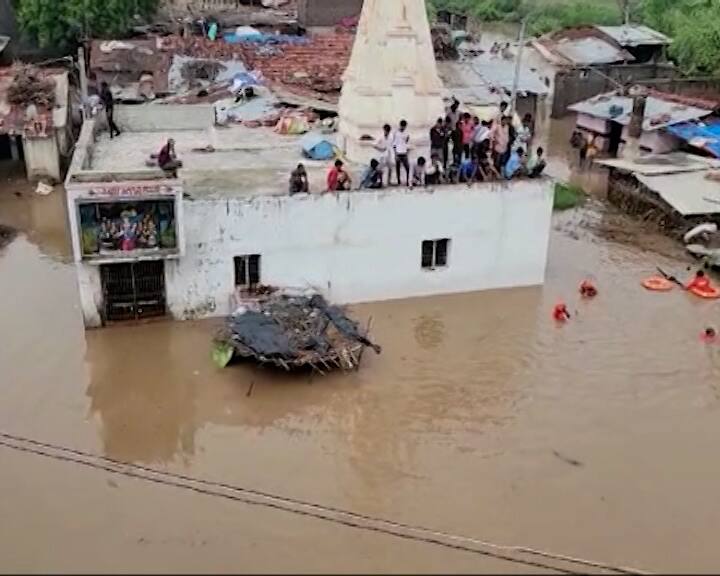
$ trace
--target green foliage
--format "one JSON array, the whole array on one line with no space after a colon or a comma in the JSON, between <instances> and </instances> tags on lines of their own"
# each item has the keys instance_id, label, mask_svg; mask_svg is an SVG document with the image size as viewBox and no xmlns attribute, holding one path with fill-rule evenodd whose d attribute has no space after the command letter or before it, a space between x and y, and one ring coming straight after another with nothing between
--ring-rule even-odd
<instances>
[{"instance_id":1,"label":"green foliage","mask_svg":"<svg viewBox=\"0 0 720 576\"><path fill-rule=\"evenodd\" d=\"M584 198L584 194L581 188L568 184L558 183L555 185L554 198L554 210L562 211L573 208L581 204Z\"/></svg>"},{"instance_id":2,"label":"green foliage","mask_svg":"<svg viewBox=\"0 0 720 576\"><path fill-rule=\"evenodd\" d=\"M675 17L673 34L674 42L669 53L687 73L714 74L720 72L720 5L716 2L713 6L699 8L691 12L679 14Z\"/></svg>"},{"instance_id":3,"label":"green foliage","mask_svg":"<svg viewBox=\"0 0 720 576\"><path fill-rule=\"evenodd\" d=\"M622 15L618 3L612 2L604 2L596 0L548 0L540 3L532 0L525 0L524 11L528 18L528 29L530 34L540 34L566 27L586 25L616 25L622 23Z\"/></svg>"},{"instance_id":4,"label":"green foliage","mask_svg":"<svg viewBox=\"0 0 720 576\"><path fill-rule=\"evenodd\" d=\"M157 6L158 0L16 0L18 17L24 31L36 38L43 47L55 45L66 46L85 36L98 37L116 37L124 34L128 31L136 16L143 18L153 13Z\"/></svg>"}]
</instances>

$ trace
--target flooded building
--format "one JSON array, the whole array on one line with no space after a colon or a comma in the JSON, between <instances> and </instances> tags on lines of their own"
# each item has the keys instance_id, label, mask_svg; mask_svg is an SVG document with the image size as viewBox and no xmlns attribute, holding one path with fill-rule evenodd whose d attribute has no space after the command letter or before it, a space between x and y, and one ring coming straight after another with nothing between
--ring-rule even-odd
<instances>
[{"instance_id":1,"label":"flooded building","mask_svg":"<svg viewBox=\"0 0 720 576\"><path fill-rule=\"evenodd\" d=\"M286 82L258 89L257 97L243 103L232 97L230 105L197 95L197 88L159 103L116 107L116 117L124 134L111 140L98 119L85 124L66 183L69 218L85 325L167 314L179 319L229 314L239 297L262 286L311 289L341 304L542 284L544 280L552 206L552 183L544 178L482 183L359 190L360 176L373 153L367 142L380 136L384 123L410 122L410 155L416 159L429 145L429 129L443 112L443 85L437 74L424 2L416 0L401 7L385 2L367 2L340 99L340 132L323 134L323 123L315 122L314 132L306 118L317 115L311 106L307 116L292 111L283 117L275 107L291 88L299 98L328 106L339 77L326 56L310 59L321 42L313 38L283 50L283 57L241 53L249 69ZM351 191L327 193L326 177L332 162L333 146L345 151L354 184ZM183 164L176 179L167 176L152 158L170 137ZM309 193L288 195L288 178L301 161L308 173ZM310 139L320 137L332 153L323 160L308 159L308 139L298 134L310 130ZM402 61L383 57L385 42L397 42ZM342 54L345 36L329 36L322 40ZM165 76L167 63L180 55L164 55L158 81L173 85ZM202 50L233 53L231 45L218 43ZM293 65L300 84L293 84L286 73ZM222 96L222 85L212 85L204 91ZM325 74L301 74L316 64ZM107 45L108 54L126 49Z\"/></svg>"},{"instance_id":2,"label":"flooded building","mask_svg":"<svg viewBox=\"0 0 720 576\"><path fill-rule=\"evenodd\" d=\"M32 71L41 78L51 83L47 105L36 105L29 100L23 104L10 96L13 85L18 82L19 67L0 68L0 160L22 164L29 179L38 179L43 178L60 181L62 177L63 165L71 152L73 142L72 127L70 117L70 88L68 72L59 70Z\"/></svg>"},{"instance_id":3,"label":"flooded building","mask_svg":"<svg viewBox=\"0 0 720 576\"><path fill-rule=\"evenodd\" d=\"M506 183L323 193L328 162L306 161L312 194L287 195L287 177L301 160L301 138L279 135L271 130L240 127L214 129L212 107L155 106L146 104L122 119L125 133L112 141L90 121L85 124L66 184L74 255L86 326L98 326L106 322L168 313L179 319L228 314L234 307L236 294L263 285L317 289L333 301L348 303L539 284L544 281L552 204L552 185L544 179L520 180ZM178 179L169 179L157 168L144 168L148 156L158 151L168 137L173 137L184 166ZM148 130L147 118L174 114L173 129ZM351 167L354 178L359 178L359 166ZM136 225L145 222L142 235Z\"/></svg>"},{"instance_id":4,"label":"flooded building","mask_svg":"<svg viewBox=\"0 0 720 576\"><path fill-rule=\"evenodd\" d=\"M546 61L553 72L553 95L552 118L560 118L566 115L571 105L622 86L636 83L672 79L680 75L675 67L666 61L666 50L672 39L648 27L637 25L620 26L591 26L566 29L551 33L533 41L532 45Z\"/></svg>"},{"instance_id":5,"label":"flooded building","mask_svg":"<svg viewBox=\"0 0 720 576\"><path fill-rule=\"evenodd\" d=\"M683 140L672 131L672 126L681 125L711 116L717 106L709 101L652 91L647 98L639 147L642 152L659 154L678 150L683 144ZM629 138L628 132L633 108L633 98L615 93L607 93L570 106L570 111L576 113L578 130L587 135L593 137L596 149L613 157L621 154Z\"/></svg>"}]
</instances>

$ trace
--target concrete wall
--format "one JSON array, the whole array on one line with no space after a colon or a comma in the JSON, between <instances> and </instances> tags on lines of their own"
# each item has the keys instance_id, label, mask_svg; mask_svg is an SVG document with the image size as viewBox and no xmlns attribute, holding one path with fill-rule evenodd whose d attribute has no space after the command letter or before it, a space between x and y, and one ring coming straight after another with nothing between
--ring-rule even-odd
<instances>
[{"instance_id":1,"label":"concrete wall","mask_svg":"<svg viewBox=\"0 0 720 576\"><path fill-rule=\"evenodd\" d=\"M335 26L341 19L359 15L362 9L363 4L363 0L298 0L298 19L301 25L308 27L313 26Z\"/></svg>"},{"instance_id":2,"label":"concrete wall","mask_svg":"<svg viewBox=\"0 0 720 576\"><path fill-rule=\"evenodd\" d=\"M140 105L124 105L115 107L116 121L122 129L128 131L149 131L204 130L214 125L215 117L214 105L186 105L176 104L168 105L142 104Z\"/></svg>"},{"instance_id":3,"label":"concrete wall","mask_svg":"<svg viewBox=\"0 0 720 576\"><path fill-rule=\"evenodd\" d=\"M616 90L618 84L623 85L659 79L673 78L679 75L677 69L667 64L647 63L649 64L637 64L598 66L587 69L571 68L558 70L555 76L552 118L560 118L568 113L568 106L606 92Z\"/></svg>"},{"instance_id":4,"label":"concrete wall","mask_svg":"<svg viewBox=\"0 0 720 576\"><path fill-rule=\"evenodd\" d=\"M234 284L234 256L261 254L261 282L269 285L319 289L333 301L348 303L541 284L544 280L552 206L552 183L546 180L525 180L506 185L457 186L438 189L434 192L400 190L319 195L187 202L185 206L186 254L179 260L166 262L167 297L171 312L177 319L230 313ZM435 271L421 269L421 244L424 239L450 238L449 267Z\"/></svg>"},{"instance_id":5,"label":"concrete wall","mask_svg":"<svg viewBox=\"0 0 720 576\"><path fill-rule=\"evenodd\" d=\"M168 308L175 318L184 319L227 314L232 311L234 291L234 256L261 254L261 283L278 286L317 289L336 302L351 303L540 284L544 282L552 209L552 182L545 179L516 181L511 184L443 187L435 191L399 190L302 196L262 197L184 202L180 214L185 250L179 259L165 261ZM78 261L78 281L86 326L100 326L103 301L99 266ZM451 241L447 267L430 272L421 268L421 241L448 237ZM74 248L79 251L79 236L73 234ZM76 230L75 214L71 211L71 226Z\"/></svg>"},{"instance_id":6,"label":"concrete wall","mask_svg":"<svg viewBox=\"0 0 720 576\"><path fill-rule=\"evenodd\" d=\"M61 162L57 139L56 137L50 137L46 138L40 138L24 139L23 142L27 175L28 179L50 178L59 182L61 179Z\"/></svg>"}]
</instances>

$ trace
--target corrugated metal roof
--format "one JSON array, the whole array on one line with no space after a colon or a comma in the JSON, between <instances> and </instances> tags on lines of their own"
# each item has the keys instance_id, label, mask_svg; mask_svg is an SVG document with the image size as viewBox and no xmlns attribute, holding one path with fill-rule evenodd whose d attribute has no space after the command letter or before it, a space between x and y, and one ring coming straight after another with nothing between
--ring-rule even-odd
<instances>
[{"instance_id":1,"label":"corrugated metal roof","mask_svg":"<svg viewBox=\"0 0 720 576\"><path fill-rule=\"evenodd\" d=\"M652 131L676 124L690 121L710 115L713 110L703 109L664 100L650 95L647 99L645 116L643 124L643 130ZM606 120L612 120L623 125L629 125L633 102L632 98L611 93L598 96L570 106L568 109L575 112ZM614 109L618 113L613 113Z\"/></svg>"},{"instance_id":2,"label":"corrugated metal roof","mask_svg":"<svg viewBox=\"0 0 720 576\"><path fill-rule=\"evenodd\" d=\"M635 60L632 56L625 51L609 42L600 38L592 37L574 39L563 39L556 42L552 48L556 52L565 59L575 64L582 65L589 65L608 64Z\"/></svg>"},{"instance_id":3,"label":"corrugated metal roof","mask_svg":"<svg viewBox=\"0 0 720 576\"><path fill-rule=\"evenodd\" d=\"M647 45L670 45L671 39L663 34L646 26L638 25L623 25L621 26L597 26L596 28L611 38L621 46L626 47L633 47Z\"/></svg>"},{"instance_id":4,"label":"corrugated metal roof","mask_svg":"<svg viewBox=\"0 0 720 576\"><path fill-rule=\"evenodd\" d=\"M484 60L480 58L460 62L452 61L438 62L438 70L445 84L447 92L466 104L480 106L497 104L508 99L513 87L515 66L510 62L495 60ZM537 73L524 66L521 71L519 85L519 93L523 95L527 94L548 95L548 89Z\"/></svg>"},{"instance_id":5,"label":"corrugated metal roof","mask_svg":"<svg viewBox=\"0 0 720 576\"><path fill-rule=\"evenodd\" d=\"M708 171L662 175L656 176L636 175L637 180L659 195L663 200L669 204L683 216L720 213L720 183L706 178Z\"/></svg>"},{"instance_id":6,"label":"corrugated metal roof","mask_svg":"<svg viewBox=\"0 0 720 576\"><path fill-rule=\"evenodd\" d=\"M615 158L595 160L595 164L628 172L651 176L656 175L682 173L720 168L720 161L683 152L673 152L666 154L651 154L633 158Z\"/></svg>"},{"instance_id":7,"label":"corrugated metal roof","mask_svg":"<svg viewBox=\"0 0 720 576\"><path fill-rule=\"evenodd\" d=\"M720 120L714 120L708 122L684 123L668 127L668 131L672 134L684 140L693 147L707 151L717 158L720 158Z\"/></svg>"}]
</instances>

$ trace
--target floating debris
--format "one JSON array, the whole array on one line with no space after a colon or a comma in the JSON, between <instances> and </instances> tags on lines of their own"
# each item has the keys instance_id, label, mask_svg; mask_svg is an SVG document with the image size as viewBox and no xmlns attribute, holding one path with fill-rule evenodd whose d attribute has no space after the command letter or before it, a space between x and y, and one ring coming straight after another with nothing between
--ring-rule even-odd
<instances>
[{"instance_id":1,"label":"floating debris","mask_svg":"<svg viewBox=\"0 0 720 576\"><path fill-rule=\"evenodd\" d=\"M379 353L382 349L368 339L368 329L362 331L356 322L348 317L344 308L331 305L320 295L296 296L283 293L275 293L252 300L248 300L228 319L225 327L216 338L212 356L218 366L226 367L234 357L253 359L262 364L270 364L290 371L309 367L322 375L336 368L348 371L358 369L366 346Z\"/></svg>"}]
</instances>

